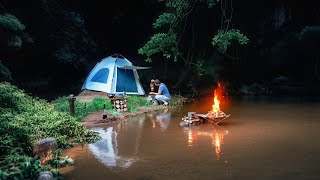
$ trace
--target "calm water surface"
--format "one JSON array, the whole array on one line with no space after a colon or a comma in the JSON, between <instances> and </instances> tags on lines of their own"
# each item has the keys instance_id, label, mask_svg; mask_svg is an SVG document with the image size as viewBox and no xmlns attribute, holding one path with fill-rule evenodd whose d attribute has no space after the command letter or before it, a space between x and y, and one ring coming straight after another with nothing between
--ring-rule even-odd
<instances>
[{"instance_id":1,"label":"calm water surface","mask_svg":"<svg viewBox=\"0 0 320 180\"><path fill-rule=\"evenodd\" d=\"M156 113L151 113L130 119L122 120L107 127L92 129L100 133L102 140L93 144L76 147L69 150L64 154L75 158L75 166L61 169L66 179L178 179L316 179L320 179L320 143L319 139L320 117L320 103L298 99L234 99L226 101L221 106L223 112L232 115L218 127L206 124L190 127L183 127L179 125L181 118L191 111L204 114L209 111L213 102L212 97L208 97L191 104L178 108Z\"/></svg>"}]
</instances>

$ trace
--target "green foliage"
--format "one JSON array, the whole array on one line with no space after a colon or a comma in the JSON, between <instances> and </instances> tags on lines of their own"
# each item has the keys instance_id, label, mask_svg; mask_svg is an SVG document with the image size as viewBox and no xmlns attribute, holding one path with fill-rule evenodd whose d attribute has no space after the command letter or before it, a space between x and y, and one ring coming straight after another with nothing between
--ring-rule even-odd
<instances>
[{"instance_id":1,"label":"green foliage","mask_svg":"<svg viewBox=\"0 0 320 180\"><path fill-rule=\"evenodd\" d=\"M205 67L205 61L202 59L201 59L196 62L197 66L196 67L196 71L198 76L201 76L206 74Z\"/></svg>"},{"instance_id":2,"label":"green foliage","mask_svg":"<svg viewBox=\"0 0 320 180\"><path fill-rule=\"evenodd\" d=\"M298 35L298 39L301 40L311 35L311 37L314 37L315 34L318 34L319 37L320 31L320 26L318 25L319 26L315 25L317 26L306 26L302 29Z\"/></svg>"},{"instance_id":3,"label":"green foliage","mask_svg":"<svg viewBox=\"0 0 320 180\"><path fill-rule=\"evenodd\" d=\"M175 15L176 14L170 13L163 13L163 14L159 16L157 20L153 23L153 26L156 30L156 28L163 27L165 25L170 25L170 26L174 24L177 18Z\"/></svg>"},{"instance_id":4,"label":"green foliage","mask_svg":"<svg viewBox=\"0 0 320 180\"><path fill-rule=\"evenodd\" d=\"M23 30L24 31L26 27L22 24L18 18L11 14L6 13L1 15L0 16L0 41L5 48L2 50L4 50L7 48L16 49L20 49L22 45L23 39L22 41L22 36L27 34L23 34Z\"/></svg>"},{"instance_id":5,"label":"green foliage","mask_svg":"<svg viewBox=\"0 0 320 180\"><path fill-rule=\"evenodd\" d=\"M20 32L24 31L26 27L22 24L18 18L11 14L6 13L2 15L0 13L0 28L6 29L12 32Z\"/></svg>"},{"instance_id":6,"label":"green foliage","mask_svg":"<svg viewBox=\"0 0 320 180\"><path fill-rule=\"evenodd\" d=\"M135 96L129 96L128 99L128 103L129 111L131 112L135 112L137 111L139 107L146 107L150 106L150 104L145 97Z\"/></svg>"},{"instance_id":7,"label":"green foliage","mask_svg":"<svg viewBox=\"0 0 320 180\"><path fill-rule=\"evenodd\" d=\"M207 0L208 7L210 8L214 6L215 4L216 6L216 1L220 1L218 0Z\"/></svg>"},{"instance_id":8,"label":"green foliage","mask_svg":"<svg viewBox=\"0 0 320 180\"><path fill-rule=\"evenodd\" d=\"M8 81L12 80L12 76L10 70L5 66L1 63L0 64L0 81Z\"/></svg>"},{"instance_id":9,"label":"green foliage","mask_svg":"<svg viewBox=\"0 0 320 180\"><path fill-rule=\"evenodd\" d=\"M236 29L232 29L227 31L219 30L217 35L216 35L212 38L212 42L213 46L218 46L218 50L223 53L225 53L227 49L230 45L232 40L234 40L238 41L239 44L243 45L248 43L249 41L249 39L238 30Z\"/></svg>"},{"instance_id":10,"label":"green foliage","mask_svg":"<svg viewBox=\"0 0 320 180\"><path fill-rule=\"evenodd\" d=\"M62 11L58 15L59 21L59 25L61 30L53 33L52 38L56 47L54 47L55 51L53 54L58 63L62 63L68 65L77 69L81 66L84 65L90 55L95 54L96 44L90 37L87 30L86 30L84 18L78 13L74 12ZM50 11L55 11L53 10L47 9Z\"/></svg>"},{"instance_id":11,"label":"green foliage","mask_svg":"<svg viewBox=\"0 0 320 180\"><path fill-rule=\"evenodd\" d=\"M174 33L157 33L159 34L155 34L143 47L138 50L138 53L142 55L146 55L147 57L147 62L152 62L151 56L158 53L162 53L164 57L169 58L171 57L171 54L177 55L178 54L177 43L177 35Z\"/></svg>"},{"instance_id":12,"label":"green foliage","mask_svg":"<svg viewBox=\"0 0 320 180\"><path fill-rule=\"evenodd\" d=\"M0 175L1 179L37 179L40 172L43 172L44 170L40 165L40 160L35 158L25 157L24 161L16 165L18 166L15 167L16 169L17 170L10 173L0 170Z\"/></svg>"},{"instance_id":13,"label":"green foliage","mask_svg":"<svg viewBox=\"0 0 320 180\"><path fill-rule=\"evenodd\" d=\"M169 1L166 1L165 6L170 9L168 10L176 14L176 16L181 17L183 17L186 12L191 4L189 0L173 0Z\"/></svg>"},{"instance_id":14,"label":"green foliage","mask_svg":"<svg viewBox=\"0 0 320 180\"><path fill-rule=\"evenodd\" d=\"M67 156L63 157L59 157L58 155L58 157L50 159L51 160L46 161L46 165L47 164L53 167L65 167L71 165L75 164L74 163L74 160L71 158Z\"/></svg>"},{"instance_id":15,"label":"green foliage","mask_svg":"<svg viewBox=\"0 0 320 180\"><path fill-rule=\"evenodd\" d=\"M146 62L152 62L151 56L159 53L160 54L167 58L172 58L177 62L177 55L181 54L182 50L177 49L181 39L181 38L185 31L185 27L187 19L187 17L197 4L201 3L205 3L209 6L207 7L211 7L215 4L215 0L201 0L197 1L181 0L171 0L169 1L159 0L159 2L164 2L166 9L164 13L160 15L153 24L153 27L156 29L160 27L165 27L168 29L162 29L167 32L158 33L152 36L150 40L141 48L138 51L139 54L147 56ZM168 24L170 26L164 26ZM178 37L179 35L179 41Z\"/></svg>"},{"instance_id":16,"label":"green foliage","mask_svg":"<svg viewBox=\"0 0 320 180\"><path fill-rule=\"evenodd\" d=\"M183 97L180 95L175 95L170 101L170 106L173 107L182 106L186 103L188 99Z\"/></svg>"},{"instance_id":17,"label":"green foliage","mask_svg":"<svg viewBox=\"0 0 320 180\"><path fill-rule=\"evenodd\" d=\"M0 84L0 162L1 174L21 174L28 179L36 173L40 172L34 167L30 167L30 163L33 166L40 165L30 159L33 149L32 144L44 138L52 137L56 139L60 148L66 148L71 146L76 143L89 143L98 140L99 138L95 133L87 129L83 126L73 117L64 112L60 112L55 110L54 106L43 100L35 99L25 93L9 83L4 82Z\"/></svg>"}]
</instances>

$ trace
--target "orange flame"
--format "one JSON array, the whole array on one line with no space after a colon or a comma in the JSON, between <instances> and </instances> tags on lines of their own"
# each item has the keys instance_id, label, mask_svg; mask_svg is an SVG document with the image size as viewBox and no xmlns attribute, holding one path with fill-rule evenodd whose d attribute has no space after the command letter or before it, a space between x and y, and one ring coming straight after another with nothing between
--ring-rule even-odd
<instances>
[{"instance_id":1,"label":"orange flame","mask_svg":"<svg viewBox=\"0 0 320 180\"><path fill-rule=\"evenodd\" d=\"M214 104L212 106L212 111L215 112L219 111L220 109L220 102L223 91L223 90L222 86L220 82L218 82L218 86L217 89L214 90Z\"/></svg>"},{"instance_id":2,"label":"orange flame","mask_svg":"<svg viewBox=\"0 0 320 180\"><path fill-rule=\"evenodd\" d=\"M220 110L220 105L219 107L220 103L220 99L219 101L217 90L215 90L214 93L214 104L212 106L212 111L215 112Z\"/></svg>"}]
</instances>

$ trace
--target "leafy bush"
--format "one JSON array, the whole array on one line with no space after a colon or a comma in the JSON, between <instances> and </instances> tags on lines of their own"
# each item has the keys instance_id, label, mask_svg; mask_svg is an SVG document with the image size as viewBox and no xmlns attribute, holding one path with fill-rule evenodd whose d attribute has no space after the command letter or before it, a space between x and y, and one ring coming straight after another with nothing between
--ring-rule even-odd
<instances>
[{"instance_id":1,"label":"leafy bush","mask_svg":"<svg viewBox=\"0 0 320 180\"><path fill-rule=\"evenodd\" d=\"M76 143L90 143L98 140L98 136L93 132L87 129L78 122L77 119L64 112L60 112L55 109L53 105L43 100L33 98L9 83L3 82L5 83L0 83L0 162L0 175L12 177L16 177L15 175L18 171L21 175L22 171L29 168L31 159L33 150L32 144L44 138L51 137L55 138L57 140L59 148L66 148L70 147ZM24 172L29 174L34 172L29 170ZM29 176L23 174L23 177L29 179ZM35 173L39 172L37 169Z\"/></svg>"}]
</instances>

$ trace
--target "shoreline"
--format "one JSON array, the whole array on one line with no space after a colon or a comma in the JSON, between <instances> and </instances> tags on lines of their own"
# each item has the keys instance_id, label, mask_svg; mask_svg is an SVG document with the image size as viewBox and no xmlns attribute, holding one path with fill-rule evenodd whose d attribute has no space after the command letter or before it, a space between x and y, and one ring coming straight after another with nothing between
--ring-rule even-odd
<instances>
[{"instance_id":1,"label":"shoreline","mask_svg":"<svg viewBox=\"0 0 320 180\"><path fill-rule=\"evenodd\" d=\"M107 126L113 123L113 122L117 122L122 119L128 118L140 115L145 114L149 112L159 111L164 110L170 108L167 106L158 105L158 106L141 107L135 112L123 112L120 114L108 114L103 112L105 111L101 111L97 112L87 115L81 123L84 126L89 129L92 128L104 126ZM103 115L107 115L107 117L103 119Z\"/></svg>"}]
</instances>

